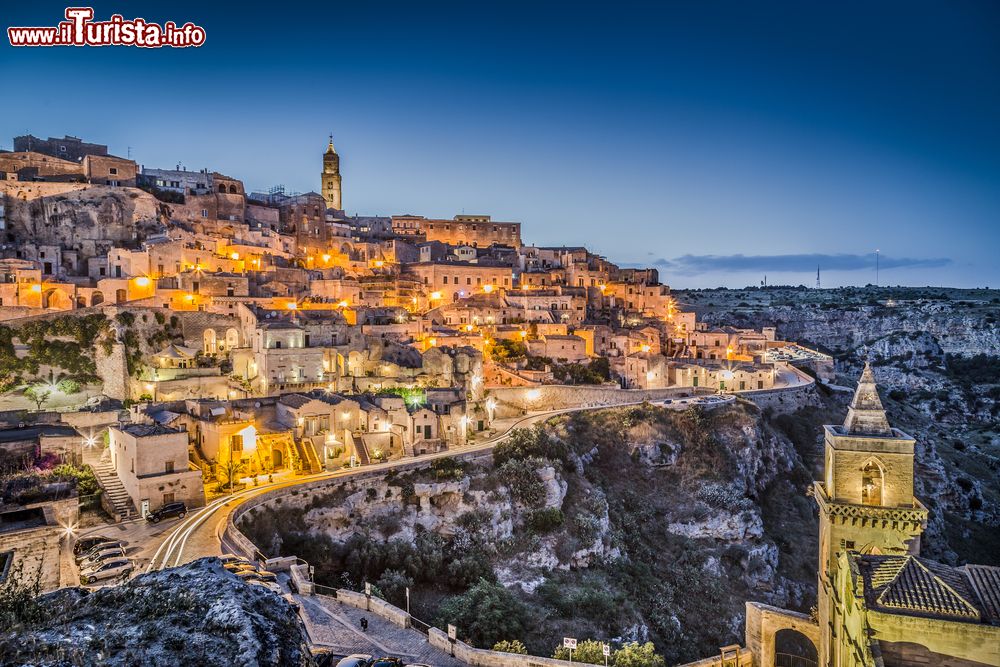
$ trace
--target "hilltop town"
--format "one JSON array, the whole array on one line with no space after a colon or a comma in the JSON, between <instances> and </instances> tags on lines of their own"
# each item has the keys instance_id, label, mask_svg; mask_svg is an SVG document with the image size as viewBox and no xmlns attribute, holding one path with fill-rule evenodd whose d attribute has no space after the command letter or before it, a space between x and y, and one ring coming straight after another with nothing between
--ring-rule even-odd
<instances>
[{"instance_id":1,"label":"hilltop town","mask_svg":"<svg viewBox=\"0 0 1000 667\"><path fill-rule=\"evenodd\" d=\"M943 535L943 520L920 503L914 439L890 424L876 385L876 372L937 397L926 416L976 422L984 466L992 466L997 389L953 389L960 357L978 355L986 368L997 343L993 294L965 294L976 314L963 325L942 321L939 294L815 293L816 304L783 290L674 293L653 268L621 267L585 246L532 246L530 229L485 215L346 215L343 201L350 194L332 138L316 153L319 192L249 191L236 174L141 165L78 138L19 136L0 158L0 568L21 622L56 665L63 631L44 625L28 597L53 591L93 615L98 602L136 606L151 591L195 580L202 589L231 571L275 597L236 594L226 614L254 616L253 605L292 603L267 617L284 627L301 618L302 634L260 629L244 642L219 640L221 656L251 645L302 664L360 640L343 626L368 613L380 645L395 645L415 663L523 665L515 655L579 629L613 638L622 665L663 665L653 646L675 663L700 656L745 630L745 644L725 645L706 665L772 664L777 653L815 664L855 651L858 664L943 656L994 665L1000 576L992 564L961 568L946 542L930 549L947 564L920 558L920 534ZM994 493L984 473L959 495L968 532L995 525ZM890 317L905 298L926 309L938 339L921 338L917 321L882 332L872 320ZM188 619L224 599L229 579L209 600L174 601L164 613ZM504 631L478 625L476 610L501 600ZM177 637L157 640L156 659L168 664L187 649ZM920 618L930 647L912 648L905 635L911 618ZM73 557L114 542L109 567ZM871 603L877 622L841 601L847 592ZM813 647L812 658L777 640L784 630ZM847 334L824 317L832 311L855 314ZM525 600L542 599L546 624L525 610ZM441 625L413 635L418 612ZM812 418L844 420L844 425L813 431ZM874 626L888 628L881 648L865 634ZM952 623L978 644L955 644ZM16 645L0 623L0 652ZM91 595L58 590L80 585L102 589ZM892 392L889 407L901 410L904 394ZM228 555L225 569L200 558ZM884 605L882 587L904 601ZM930 365L945 378L926 386Z\"/></svg>"}]
</instances>

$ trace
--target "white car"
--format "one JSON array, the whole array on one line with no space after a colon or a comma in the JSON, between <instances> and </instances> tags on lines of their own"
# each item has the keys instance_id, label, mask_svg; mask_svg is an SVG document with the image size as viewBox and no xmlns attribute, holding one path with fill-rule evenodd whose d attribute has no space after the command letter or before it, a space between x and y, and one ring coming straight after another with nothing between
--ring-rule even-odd
<instances>
[{"instance_id":1,"label":"white car","mask_svg":"<svg viewBox=\"0 0 1000 667\"><path fill-rule=\"evenodd\" d=\"M91 558L95 555L104 551L112 550L116 548L124 548L125 542L118 540L109 540L95 545L89 549L80 553L76 557L77 564L78 563Z\"/></svg>"},{"instance_id":2,"label":"white car","mask_svg":"<svg viewBox=\"0 0 1000 667\"><path fill-rule=\"evenodd\" d=\"M124 548L119 546L108 549L104 549L96 552L79 561L78 565L81 570L89 569L93 568L96 564L104 562L112 558L124 558L126 554Z\"/></svg>"},{"instance_id":3,"label":"white car","mask_svg":"<svg viewBox=\"0 0 1000 667\"><path fill-rule=\"evenodd\" d=\"M80 579L81 583L85 585L99 581L116 578L123 577L130 573L133 568L132 563L126 558L114 558L98 564L94 568L85 570L81 572Z\"/></svg>"}]
</instances>

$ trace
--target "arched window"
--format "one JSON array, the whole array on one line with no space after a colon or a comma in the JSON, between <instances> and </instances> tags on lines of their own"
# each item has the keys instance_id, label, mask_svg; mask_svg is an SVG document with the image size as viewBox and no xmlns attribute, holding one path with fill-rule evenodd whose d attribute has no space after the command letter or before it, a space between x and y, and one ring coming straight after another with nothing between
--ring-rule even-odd
<instances>
[{"instance_id":1,"label":"arched window","mask_svg":"<svg viewBox=\"0 0 1000 667\"><path fill-rule=\"evenodd\" d=\"M884 478L881 467L875 461L869 461L862 470L862 504L869 505L882 505L883 499Z\"/></svg>"}]
</instances>

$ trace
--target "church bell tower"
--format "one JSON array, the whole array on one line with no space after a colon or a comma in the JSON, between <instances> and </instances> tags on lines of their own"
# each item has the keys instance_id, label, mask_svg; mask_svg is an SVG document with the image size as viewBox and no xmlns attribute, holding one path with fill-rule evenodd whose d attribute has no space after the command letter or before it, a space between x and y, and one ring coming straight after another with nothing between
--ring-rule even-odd
<instances>
[{"instance_id":1,"label":"church bell tower","mask_svg":"<svg viewBox=\"0 0 1000 667\"><path fill-rule=\"evenodd\" d=\"M342 203L342 187L340 171L339 157L334 148L331 133L328 146L323 158L323 170L321 175L322 193L328 208L343 210Z\"/></svg>"},{"instance_id":2,"label":"church bell tower","mask_svg":"<svg viewBox=\"0 0 1000 667\"><path fill-rule=\"evenodd\" d=\"M890 425L879 397L873 371L866 362L844 424L825 426L825 468L823 481L814 483L813 495L819 506L819 560L818 577L819 665L826 666L835 663L831 648L843 622L834 588L842 552L856 552L868 554L901 555L919 553L920 536L926 524L927 510L913 495L913 473L914 439Z\"/></svg>"}]
</instances>

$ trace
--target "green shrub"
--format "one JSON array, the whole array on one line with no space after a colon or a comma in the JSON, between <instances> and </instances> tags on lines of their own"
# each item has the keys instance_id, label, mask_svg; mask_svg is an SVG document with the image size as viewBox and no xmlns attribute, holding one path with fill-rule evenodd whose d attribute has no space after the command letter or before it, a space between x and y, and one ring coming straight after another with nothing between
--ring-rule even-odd
<instances>
[{"instance_id":1,"label":"green shrub","mask_svg":"<svg viewBox=\"0 0 1000 667\"><path fill-rule=\"evenodd\" d=\"M527 655L527 649L521 641L517 640L503 640L494 644L492 648L493 651L503 652L523 655Z\"/></svg>"},{"instance_id":2,"label":"green shrub","mask_svg":"<svg viewBox=\"0 0 1000 667\"><path fill-rule=\"evenodd\" d=\"M493 646L509 637L518 637L524 634L529 622L529 612L521 601L501 585L481 578L463 594L447 598L441 605L437 622L440 628L452 623L458 628L459 638L467 639L474 645L480 647Z\"/></svg>"}]
</instances>

